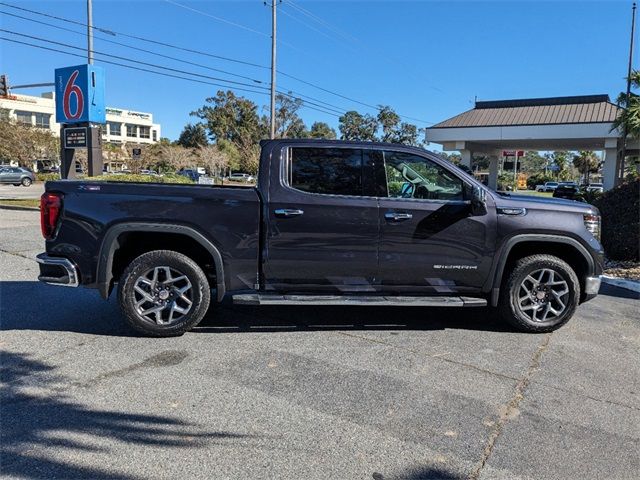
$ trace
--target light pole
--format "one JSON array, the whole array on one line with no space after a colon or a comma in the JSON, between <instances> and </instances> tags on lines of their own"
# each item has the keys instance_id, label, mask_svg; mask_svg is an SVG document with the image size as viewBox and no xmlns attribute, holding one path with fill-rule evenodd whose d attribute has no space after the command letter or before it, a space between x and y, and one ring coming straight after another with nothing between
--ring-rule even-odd
<instances>
[{"instance_id":1,"label":"light pole","mask_svg":"<svg viewBox=\"0 0 640 480\"><path fill-rule=\"evenodd\" d=\"M93 33L92 10L92 0L87 0L87 56L88 64L93 64Z\"/></svg>"},{"instance_id":2,"label":"light pole","mask_svg":"<svg viewBox=\"0 0 640 480\"><path fill-rule=\"evenodd\" d=\"M275 112L276 68L276 13L278 0L271 0L272 14L272 31L271 54L271 80L270 103L270 138L275 139Z\"/></svg>"},{"instance_id":3,"label":"light pole","mask_svg":"<svg viewBox=\"0 0 640 480\"><path fill-rule=\"evenodd\" d=\"M636 4L635 1L632 5L632 13L631 32L629 56L627 81L626 98L626 107L628 110L630 106L631 90L631 81L632 67L634 43L635 27L635 22ZM623 125L623 133L621 154L620 167L620 172L616 179L616 183L619 183L624 177L626 150L626 142L628 133L627 128L627 121Z\"/></svg>"}]
</instances>

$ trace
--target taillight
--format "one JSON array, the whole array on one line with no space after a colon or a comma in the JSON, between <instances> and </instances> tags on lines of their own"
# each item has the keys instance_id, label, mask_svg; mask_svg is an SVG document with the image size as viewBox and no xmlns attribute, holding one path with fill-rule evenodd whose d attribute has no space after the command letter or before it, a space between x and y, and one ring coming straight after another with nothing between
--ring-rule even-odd
<instances>
[{"instance_id":1,"label":"taillight","mask_svg":"<svg viewBox=\"0 0 640 480\"><path fill-rule=\"evenodd\" d=\"M62 207L62 195L57 193L45 192L41 197L40 205L41 223L41 228L42 234L45 239L51 239L54 237Z\"/></svg>"}]
</instances>

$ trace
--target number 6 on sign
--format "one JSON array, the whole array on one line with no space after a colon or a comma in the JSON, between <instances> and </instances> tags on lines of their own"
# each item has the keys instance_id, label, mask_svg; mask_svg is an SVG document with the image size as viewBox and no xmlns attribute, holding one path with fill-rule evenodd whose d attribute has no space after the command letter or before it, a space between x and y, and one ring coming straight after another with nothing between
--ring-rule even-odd
<instances>
[{"instance_id":1,"label":"number 6 on sign","mask_svg":"<svg viewBox=\"0 0 640 480\"><path fill-rule=\"evenodd\" d=\"M104 87L105 83L104 70L91 64L55 69L56 111L56 123L69 124L90 122L95 123L105 123Z\"/></svg>"},{"instance_id":2,"label":"number 6 on sign","mask_svg":"<svg viewBox=\"0 0 640 480\"><path fill-rule=\"evenodd\" d=\"M74 84L79 74L79 70L75 70L71 75L68 80L64 90L63 103L64 114L67 120L76 120L81 117L84 109L84 96L80 87ZM71 97L72 93L76 99L76 107L74 115L71 112Z\"/></svg>"}]
</instances>

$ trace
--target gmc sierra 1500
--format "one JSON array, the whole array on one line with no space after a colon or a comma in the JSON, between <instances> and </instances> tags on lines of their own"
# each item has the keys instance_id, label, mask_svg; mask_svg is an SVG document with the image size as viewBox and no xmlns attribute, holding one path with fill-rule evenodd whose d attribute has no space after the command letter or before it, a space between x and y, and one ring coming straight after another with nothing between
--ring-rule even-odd
<instances>
[{"instance_id":1,"label":"gmc sierra 1500","mask_svg":"<svg viewBox=\"0 0 640 480\"><path fill-rule=\"evenodd\" d=\"M600 217L596 207L573 201L500 194L490 190L451 163L422 149L389 144L337 141L277 140L263 142L256 187L69 181L47 182L41 202L42 231L46 241L46 252L38 256L41 282L96 288L106 300L117 284L119 303L131 327L152 336L180 335L200 322L211 303L229 295L235 303L247 304L448 306L453 307L496 307L501 316L521 331L548 332L568 322L578 305L598 294L602 269L602 248L599 242Z\"/></svg>"}]
</instances>

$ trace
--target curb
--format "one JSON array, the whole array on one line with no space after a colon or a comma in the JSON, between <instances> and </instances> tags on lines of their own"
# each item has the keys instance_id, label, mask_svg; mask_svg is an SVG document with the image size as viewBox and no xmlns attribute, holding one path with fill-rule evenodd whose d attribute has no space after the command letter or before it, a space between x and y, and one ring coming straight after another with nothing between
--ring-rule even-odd
<instances>
[{"instance_id":1,"label":"curb","mask_svg":"<svg viewBox=\"0 0 640 480\"><path fill-rule=\"evenodd\" d=\"M624 279L603 275L602 277L602 281L610 285L622 288L639 293L640 293L640 282L631 280Z\"/></svg>"},{"instance_id":2,"label":"curb","mask_svg":"<svg viewBox=\"0 0 640 480\"><path fill-rule=\"evenodd\" d=\"M23 211L38 211L41 209L34 207L17 206L11 205L4 205L0 204L0 209L12 210Z\"/></svg>"}]
</instances>

